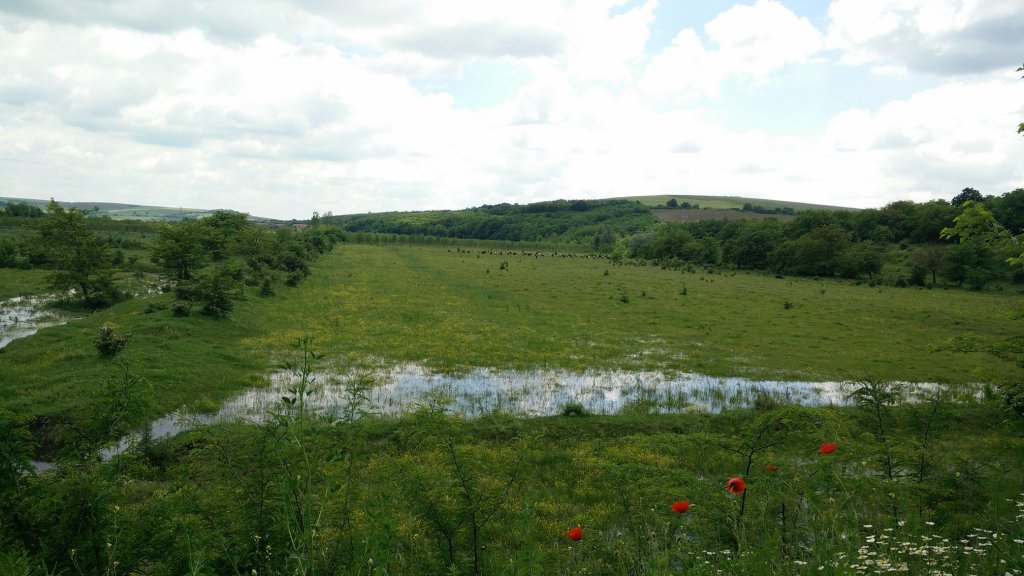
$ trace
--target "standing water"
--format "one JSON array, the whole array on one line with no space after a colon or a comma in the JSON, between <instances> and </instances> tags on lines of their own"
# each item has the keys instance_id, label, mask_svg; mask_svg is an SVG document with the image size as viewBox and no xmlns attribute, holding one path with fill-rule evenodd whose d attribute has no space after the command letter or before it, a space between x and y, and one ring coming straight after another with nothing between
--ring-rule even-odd
<instances>
[{"instance_id":1,"label":"standing water","mask_svg":"<svg viewBox=\"0 0 1024 576\"><path fill-rule=\"evenodd\" d=\"M71 318L46 308L47 304L51 302L52 298L44 296L22 296L0 301L0 350L14 340L30 336L39 330L48 327L67 323Z\"/></svg>"},{"instance_id":2,"label":"standing water","mask_svg":"<svg viewBox=\"0 0 1024 576\"><path fill-rule=\"evenodd\" d=\"M364 411L383 416L400 416L426 404L443 405L450 413L469 418L498 413L522 417L550 416L561 413L571 405L584 412L599 414L638 413L716 412L753 406L758 402L798 404L807 406L848 405L850 392L856 384L848 382L770 381L731 377L713 377L702 374L617 371L579 373L560 370L537 370L521 371L478 368L458 375L436 374L418 365L406 364L377 370L314 374L303 403L310 411L330 416L343 415L354 382L373 382L371 386L361 392L365 397ZM196 415L178 412L151 422L149 429L152 439L167 438L201 424L244 420L258 423L286 409L282 397L295 397L296 378L291 373L279 372L271 375L269 387L252 388L225 402L216 413ZM899 383L904 400L913 402L942 389L938 384ZM134 435L101 452L102 458L108 459L125 451L140 439ZM978 396L978 387L964 388L963 400Z\"/></svg>"}]
</instances>

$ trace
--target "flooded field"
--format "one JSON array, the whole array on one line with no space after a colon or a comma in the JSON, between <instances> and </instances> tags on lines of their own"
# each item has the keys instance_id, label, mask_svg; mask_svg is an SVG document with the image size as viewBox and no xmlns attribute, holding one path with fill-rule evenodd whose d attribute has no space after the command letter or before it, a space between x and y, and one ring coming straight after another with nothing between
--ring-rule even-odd
<instances>
[{"instance_id":1,"label":"flooded field","mask_svg":"<svg viewBox=\"0 0 1024 576\"><path fill-rule=\"evenodd\" d=\"M848 396L855 382L788 382L714 377L691 373L669 374L657 372L574 372L555 370L514 371L510 370L476 369L457 375L432 373L418 365L406 364L384 369L355 371L342 374L314 373L303 400L308 410L327 416L341 417L353 397L362 396L361 407L365 412L382 416L398 416L425 406L441 407L455 415L470 418L499 413L522 417L551 416L571 409L596 414L644 413L713 412L754 406L756 402L801 404L807 406L850 405ZM252 388L225 402L217 412L208 414L173 413L150 423L150 433L153 439L166 438L200 424L244 420L257 423L288 409L282 397L295 398L298 379L293 373L273 373L268 387ZM940 389L938 384L899 384L905 401L915 401ZM139 439L135 435L102 452L105 459L121 453ZM977 388L966 389L964 399L977 397Z\"/></svg>"},{"instance_id":2,"label":"flooded field","mask_svg":"<svg viewBox=\"0 0 1024 576\"><path fill-rule=\"evenodd\" d=\"M46 304L50 302L51 297L43 296L24 296L0 301L0 350L14 340L30 336L39 330L47 327L64 324L72 318L51 309L46 308Z\"/></svg>"}]
</instances>

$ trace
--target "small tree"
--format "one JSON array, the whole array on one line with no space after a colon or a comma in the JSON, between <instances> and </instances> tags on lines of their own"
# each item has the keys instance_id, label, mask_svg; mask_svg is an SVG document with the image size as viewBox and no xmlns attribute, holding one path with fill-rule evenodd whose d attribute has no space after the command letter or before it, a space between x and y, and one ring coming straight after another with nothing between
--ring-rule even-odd
<instances>
[{"instance_id":1,"label":"small tree","mask_svg":"<svg viewBox=\"0 0 1024 576\"><path fill-rule=\"evenodd\" d=\"M982 201L983 197L979 191L970 187L966 187L950 201L950 204L955 207L961 207L966 201L978 202Z\"/></svg>"},{"instance_id":2,"label":"small tree","mask_svg":"<svg viewBox=\"0 0 1024 576\"><path fill-rule=\"evenodd\" d=\"M151 260L160 267L167 278L176 282L186 282L192 280L195 274L208 261L205 243L207 238L210 234L210 228L195 221L187 220L176 224L168 224L162 225L152 251Z\"/></svg>"},{"instance_id":3,"label":"small tree","mask_svg":"<svg viewBox=\"0 0 1024 576\"><path fill-rule=\"evenodd\" d=\"M228 268L220 267L215 271L199 279L194 288L194 298L203 304L202 314L216 318L223 318L228 316L233 309L234 301L243 298L242 284Z\"/></svg>"},{"instance_id":4,"label":"small tree","mask_svg":"<svg viewBox=\"0 0 1024 576\"><path fill-rule=\"evenodd\" d=\"M111 258L105 242L94 234L86 224L86 212L73 208L65 209L52 199L47 208L47 213L41 220L38 227L40 243L55 271L50 277L51 287L62 292L74 288L86 304L92 306L108 305L120 297L119 292L114 288L111 276Z\"/></svg>"}]
</instances>

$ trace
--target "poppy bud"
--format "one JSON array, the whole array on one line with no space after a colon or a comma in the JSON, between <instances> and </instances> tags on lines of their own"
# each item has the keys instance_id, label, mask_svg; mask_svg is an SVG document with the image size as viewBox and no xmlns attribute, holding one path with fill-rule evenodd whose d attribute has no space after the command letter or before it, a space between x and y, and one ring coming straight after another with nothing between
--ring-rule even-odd
<instances>
[{"instance_id":1,"label":"poppy bud","mask_svg":"<svg viewBox=\"0 0 1024 576\"><path fill-rule=\"evenodd\" d=\"M773 472L777 472L778 470L779 469L775 466L771 464L766 464L766 466L765 466L767 470Z\"/></svg>"},{"instance_id":2,"label":"poppy bud","mask_svg":"<svg viewBox=\"0 0 1024 576\"><path fill-rule=\"evenodd\" d=\"M582 530L580 525L579 525L567 531L566 535L570 539L574 541L579 541L582 537Z\"/></svg>"},{"instance_id":3,"label":"poppy bud","mask_svg":"<svg viewBox=\"0 0 1024 576\"><path fill-rule=\"evenodd\" d=\"M733 477L728 480L726 486L728 491L734 494L742 494L745 490L745 484L744 480L740 477Z\"/></svg>"}]
</instances>

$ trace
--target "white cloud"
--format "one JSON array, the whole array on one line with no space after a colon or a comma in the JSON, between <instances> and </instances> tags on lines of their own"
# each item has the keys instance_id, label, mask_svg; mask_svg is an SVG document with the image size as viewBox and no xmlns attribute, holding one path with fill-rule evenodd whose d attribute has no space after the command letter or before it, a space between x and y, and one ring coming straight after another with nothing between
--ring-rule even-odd
<instances>
[{"instance_id":1,"label":"white cloud","mask_svg":"<svg viewBox=\"0 0 1024 576\"><path fill-rule=\"evenodd\" d=\"M822 48L822 37L815 27L805 18L799 17L780 3L772 0L758 0L753 6L737 5L724 12L707 24L706 31L711 40L718 44L718 64L731 73L748 75L761 81L771 72L787 64L804 61Z\"/></svg>"},{"instance_id":2,"label":"white cloud","mask_svg":"<svg viewBox=\"0 0 1024 576\"><path fill-rule=\"evenodd\" d=\"M738 86L753 94L823 54L823 38L807 18L772 0L734 6L697 28L679 26L670 45L650 54L651 28L659 13L656 1L573 0L500 3L445 0L405 3L253 0L203 4L148 0L136 3L84 0L80 3L11 1L0 8L0 166L5 176L0 195L232 208L268 216L305 217L314 211L353 212L466 207L489 203L666 193L743 195L868 206L903 197L925 198L969 185L1016 187L1023 176L1021 140L1011 132L1024 116L1024 83L1014 75L934 84L930 91L851 106L805 139L725 127L724 92ZM1006 3L946 4L951 10L932 10L924 4L878 5L878 18L866 18L841 0L834 2L829 40L846 58L894 75L917 70L907 39L893 49L878 30L941 41L967 38L998 15ZM506 99L488 108L462 106L448 83L463 82L465 93L478 88L461 73L467 62L504 62L530 75L504 90ZM991 45L979 42L970 49L991 55ZM504 87L485 86L500 95Z\"/></svg>"},{"instance_id":3,"label":"white cloud","mask_svg":"<svg viewBox=\"0 0 1024 576\"><path fill-rule=\"evenodd\" d=\"M828 46L843 51L842 61L849 64L881 63L944 76L962 74L983 73L1007 68L1024 50L1024 20L1020 3L1016 0L834 0L829 7L830 24L827 39Z\"/></svg>"},{"instance_id":4,"label":"white cloud","mask_svg":"<svg viewBox=\"0 0 1024 576\"><path fill-rule=\"evenodd\" d=\"M722 82L729 78L747 79L757 83L764 82L770 74L789 64L805 61L820 51L823 46L822 36L806 18L799 17L780 3L772 0L759 0L753 5L737 5L720 14L705 26L706 35L716 47L706 49L693 29L681 30L666 49L652 59L641 81L641 86L650 94L684 99L703 96L715 97L719 95Z\"/></svg>"}]
</instances>

